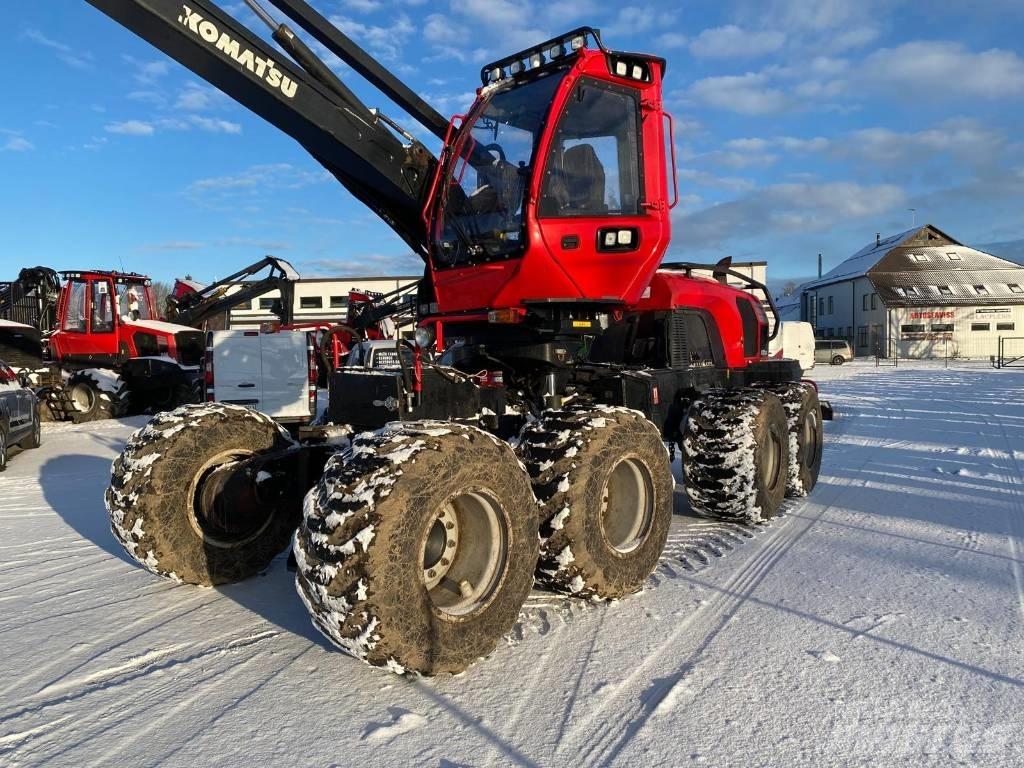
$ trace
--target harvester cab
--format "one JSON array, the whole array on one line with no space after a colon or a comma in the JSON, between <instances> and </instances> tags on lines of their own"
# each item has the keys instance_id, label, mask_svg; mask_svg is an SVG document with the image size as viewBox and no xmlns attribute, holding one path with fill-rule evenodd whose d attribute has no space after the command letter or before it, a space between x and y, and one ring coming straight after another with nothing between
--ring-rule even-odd
<instances>
[{"instance_id":1,"label":"harvester cab","mask_svg":"<svg viewBox=\"0 0 1024 768\"><path fill-rule=\"evenodd\" d=\"M427 207L430 265L437 302L443 313L525 307L526 302L636 303L647 286L667 247L670 232L669 211L676 201L674 178L668 179L665 146L671 134L671 118L663 109L661 92L664 61L651 56L611 52L605 47L597 30L584 27L483 67L483 84L467 116L453 118Z\"/></svg>"}]
</instances>

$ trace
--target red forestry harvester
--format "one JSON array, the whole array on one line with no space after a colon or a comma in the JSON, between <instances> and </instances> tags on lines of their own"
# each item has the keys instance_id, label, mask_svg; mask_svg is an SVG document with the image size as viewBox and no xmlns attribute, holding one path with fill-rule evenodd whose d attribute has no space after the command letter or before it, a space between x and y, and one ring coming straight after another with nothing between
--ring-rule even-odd
<instances>
[{"instance_id":1,"label":"red forestry harvester","mask_svg":"<svg viewBox=\"0 0 1024 768\"><path fill-rule=\"evenodd\" d=\"M427 674L458 671L489 652L514 622L533 583L587 599L615 599L641 589L661 555L674 509L669 446L681 448L686 489L693 509L728 520L757 521L773 516L785 495L805 495L816 482L822 447L821 413L815 390L801 383L798 363L767 358L768 317L757 298L720 281L692 277L690 264L661 264L670 238L670 212L677 199L670 118L662 104L663 59L608 49L597 30L582 28L484 66L476 99L465 115L446 120L302 0L271 0L273 5L442 140L439 158L380 111L369 109L294 34L253 0L247 1L294 63L208 0L88 0L292 137L423 257L426 269L417 296L418 339L395 370L340 369L331 376L329 419L358 433L345 451L312 440L297 445L259 413L216 405L190 406L159 416L132 438L115 465L106 498L114 531L128 552L151 571L194 584L221 584L253 575L294 538L298 590L316 625L338 646L371 664Z\"/></svg>"},{"instance_id":2,"label":"red forestry harvester","mask_svg":"<svg viewBox=\"0 0 1024 768\"><path fill-rule=\"evenodd\" d=\"M134 273L92 271L59 273L46 267L24 268L14 282L0 284L0 356L34 386L50 416L79 422L125 415L133 407L140 412L146 408L167 409L194 400L204 350L202 333L190 327L160 321L150 280Z\"/></svg>"}]
</instances>

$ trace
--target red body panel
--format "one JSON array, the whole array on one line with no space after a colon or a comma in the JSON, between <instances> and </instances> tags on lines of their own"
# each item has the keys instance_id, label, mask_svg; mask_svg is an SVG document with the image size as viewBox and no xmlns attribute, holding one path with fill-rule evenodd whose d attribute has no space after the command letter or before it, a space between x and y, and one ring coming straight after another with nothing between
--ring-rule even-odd
<instances>
[{"instance_id":1,"label":"red body panel","mask_svg":"<svg viewBox=\"0 0 1024 768\"><path fill-rule=\"evenodd\" d=\"M676 308L690 308L706 310L714 319L721 337L727 368L743 368L752 362L760 359L760 355L748 356L744 354L744 327L736 301L747 301L760 311L760 303L751 294L707 278L691 277L668 271L657 271L650 282L650 293L630 308L641 311L670 310ZM760 322L760 340L765 339L768 324Z\"/></svg>"},{"instance_id":2,"label":"red body panel","mask_svg":"<svg viewBox=\"0 0 1024 768\"><path fill-rule=\"evenodd\" d=\"M582 49L555 94L544 131L538 143L524 213L527 246L522 256L508 260L447 269L430 267L439 310L442 314L518 306L531 299L610 300L632 303L639 300L664 254L670 238L669 193L666 175L665 136L661 94L661 67L652 65L650 82L631 81L611 76L607 57L602 51ZM641 114L642 174L641 214L597 217L541 218L538 213L546 162L561 114L581 77L599 80L637 91ZM597 251L598 227L628 227L640 230L639 248L622 254ZM486 102L488 95L483 89L464 126L470 123ZM578 248L563 249L561 239L569 234L578 238ZM438 227L438 212L435 208L431 228Z\"/></svg>"}]
</instances>

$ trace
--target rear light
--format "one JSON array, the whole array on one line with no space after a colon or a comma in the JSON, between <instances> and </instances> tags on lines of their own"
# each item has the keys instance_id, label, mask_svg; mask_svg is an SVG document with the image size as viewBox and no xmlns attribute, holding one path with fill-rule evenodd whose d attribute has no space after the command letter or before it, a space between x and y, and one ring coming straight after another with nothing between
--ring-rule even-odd
<instances>
[{"instance_id":1,"label":"rear light","mask_svg":"<svg viewBox=\"0 0 1024 768\"><path fill-rule=\"evenodd\" d=\"M317 366L314 342L314 337L312 333L307 333L308 373L308 384L309 412L311 417L315 417L317 410Z\"/></svg>"},{"instance_id":2,"label":"rear light","mask_svg":"<svg viewBox=\"0 0 1024 768\"><path fill-rule=\"evenodd\" d=\"M204 391L205 395L204 399L208 402L215 402L214 379L214 362L212 342L212 332L207 337L207 343L204 360Z\"/></svg>"},{"instance_id":3,"label":"rear light","mask_svg":"<svg viewBox=\"0 0 1024 768\"><path fill-rule=\"evenodd\" d=\"M652 389L652 405L660 405L660 394L659 389L656 384Z\"/></svg>"},{"instance_id":4,"label":"rear light","mask_svg":"<svg viewBox=\"0 0 1024 768\"><path fill-rule=\"evenodd\" d=\"M525 308L512 307L488 311L488 322L496 324L511 324L523 322L526 312Z\"/></svg>"}]
</instances>

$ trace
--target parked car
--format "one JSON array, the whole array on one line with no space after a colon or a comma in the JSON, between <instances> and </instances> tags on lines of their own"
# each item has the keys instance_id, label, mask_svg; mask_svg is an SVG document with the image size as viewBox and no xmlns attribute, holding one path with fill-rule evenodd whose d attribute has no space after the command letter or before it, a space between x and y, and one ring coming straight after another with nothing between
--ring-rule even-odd
<instances>
[{"instance_id":1,"label":"parked car","mask_svg":"<svg viewBox=\"0 0 1024 768\"><path fill-rule=\"evenodd\" d=\"M39 447L41 440L40 418L38 401L34 393L26 387L13 370L0 360L0 471L5 470L9 448L16 445L29 449Z\"/></svg>"},{"instance_id":2,"label":"parked car","mask_svg":"<svg viewBox=\"0 0 1024 768\"><path fill-rule=\"evenodd\" d=\"M828 363L834 365L840 365L853 358L853 352L849 343L844 340L818 340L815 344L814 358L816 362Z\"/></svg>"},{"instance_id":3,"label":"parked car","mask_svg":"<svg viewBox=\"0 0 1024 768\"><path fill-rule=\"evenodd\" d=\"M799 362L804 373L812 369L816 361L815 351L816 347L813 328L810 323L795 321L784 321L780 323L779 332L769 344L769 354L778 357L795 360Z\"/></svg>"}]
</instances>

